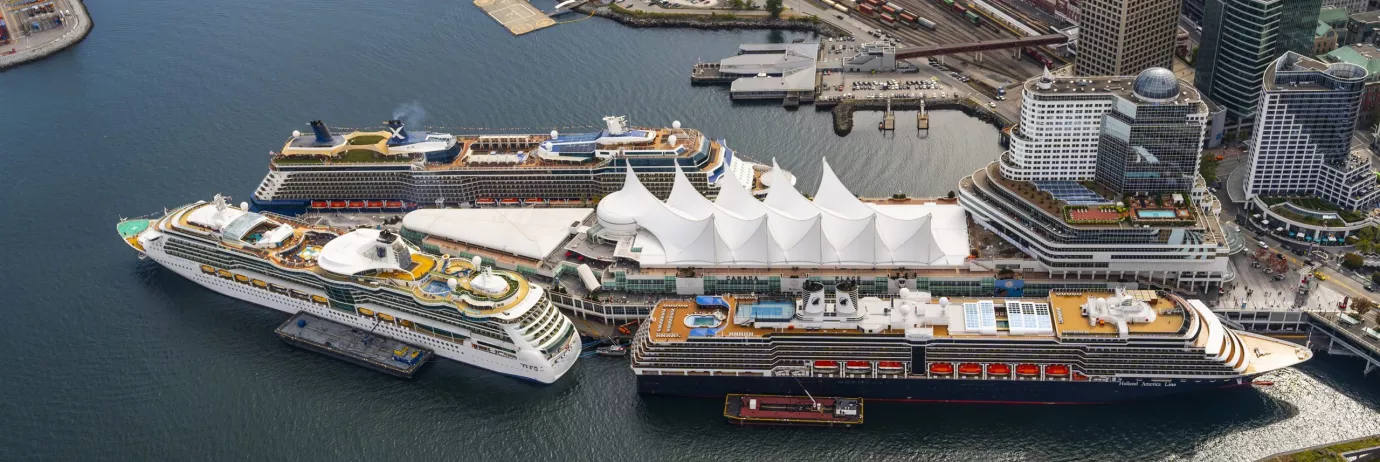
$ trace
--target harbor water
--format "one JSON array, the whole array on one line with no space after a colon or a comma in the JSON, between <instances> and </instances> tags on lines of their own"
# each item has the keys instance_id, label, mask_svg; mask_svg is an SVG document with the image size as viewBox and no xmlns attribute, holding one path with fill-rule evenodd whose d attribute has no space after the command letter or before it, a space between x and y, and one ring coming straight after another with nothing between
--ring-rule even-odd
<instances>
[{"instance_id":1,"label":"harbor water","mask_svg":"<svg viewBox=\"0 0 1380 462\"><path fill-rule=\"evenodd\" d=\"M139 0L87 4L96 27L85 42L47 60L0 73L0 242L5 242L5 321L0 323L0 460L383 460L409 458L467 460L1245 460L1292 448L1380 432L1380 378L1362 378L1360 363L1326 357L1268 377L1275 386L1198 394L1125 405L1070 407L868 403L867 425L857 429L736 428L723 423L722 401L638 396L624 358L588 357L555 386L529 384L448 361L434 361L409 382L292 348L273 335L285 315L218 295L138 258L114 233L115 221L224 193L245 201L266 172L269 152L314 118L336 127L372 127L396 115L445 132L464 133L594 129L604 115L627 115L637 125L668 125L673 119L717 137L756 161L775 160L798 175L800 189L813 193L824 156L847 185L863 195L943 195L1000 153L997 129L955 112L934 112L927 139L902 122L892 137L870 130L882 115L861 112L851 136L834 136L828 112L729 102L726 88L692 87L685 76L696 60L716 60L733 53L740 42L789 41L809 35L777 32L629 29L599 18L561 25L515 38L467 1L409 0L382 2Z\"/></svg>"}]
</instances>

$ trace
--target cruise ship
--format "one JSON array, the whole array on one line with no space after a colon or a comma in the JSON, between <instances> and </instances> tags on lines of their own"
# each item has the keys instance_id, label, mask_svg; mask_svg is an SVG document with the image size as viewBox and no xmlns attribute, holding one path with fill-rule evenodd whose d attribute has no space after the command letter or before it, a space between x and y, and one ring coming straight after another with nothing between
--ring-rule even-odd
<instances>
[{"instance_id":1,"label":"cruise ship","mask_svg":"<svg viewBox=\"0 0 1380 462\"><path fill-rule=\"evenodd\" d=\"M662 300L634 336L631 365L641 393L717 397L733 393L850 396L881 400L1060 404L1117 402L1193 391L1251 384L1254 377L1309 360L1310 349L1275 339L1226 328L1203 303L1162 292L1118 289L1110 292L1052 292L1047 298L950 300L904 289L895 298L858 297L856 285L848 281L834 286L830 298L821 282L807 281L803 298L797 300L749 296L700 296L690 300Z\"/></svg>"},{"instance_id":2,"label":"cruise ship","mask_svg":"<svg viewBox=\"0 0 1380 462\"><path fill-rule=\"evenodd\" d=\"M247 204L232 206L218 194L214 199L174 208L156 217L124 220L116 227L122 239L137 252L172 271L216 292L288 313L302 312L432 349L439 356L503 374L542 383L554 383L566 373L580 355L581 343L572 323L553 306L542 287L530 284L522 274L486 267L478 257L467 259L423 253L389 230L361 229L350 231L308 224L285 216L247 211Z\"/></svg>"},{"instance_id":3,"label":"cruise ship","mask_svg":"<svg viewBox=\"0 0 1380 462\"><path fill-rule=\"evenodd\" d=\"M759 179L767 167L738 158L723 140L711 140L697 130L682 128L677 120L668 128L639 128L630 126L625 116L604 117L604 129L598 132L468 136L408 131L400 120L387 121L385 130L334 135L321 120L311 122L312 133L293 132L280 151L272 153L269 172L253 194L251 205L254 211L268 211L291 216L309 212L398 212L424 206L557 206L587 204L622 187L627 168L636 168L651 191L664 198L669 193L676 168L685 169L691 181L702 194L714 196L717 182L725 175L734 175L742 184L766 187Z\"/></svg>"}]
</instances>

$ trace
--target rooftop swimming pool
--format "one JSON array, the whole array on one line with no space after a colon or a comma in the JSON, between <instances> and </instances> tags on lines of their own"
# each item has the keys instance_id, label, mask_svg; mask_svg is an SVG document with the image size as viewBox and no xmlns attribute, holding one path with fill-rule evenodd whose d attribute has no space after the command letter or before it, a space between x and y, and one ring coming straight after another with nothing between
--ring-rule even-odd
<instances>
[{"instance_id":1,"label":"rooftop swimming pool","mask_svg":"<svg viewBox=\"0 0 1380 462\"><path fill-rule=\"evenodd\" d=\"M1154 210L1137 210L1136 214L1138 218L1157 219L1176 218L1178 214L1173 210L1164 210L1160 209Z\"/></svg>"},{"instance_id":2,"label":"rooftop swimming pool","mask_svg":"<svg viewBox=\"0 0 1380 462\"><path fill-rule=\"evenodd\" d=\"M422 288L422 292L432 295L443 295L450 292L449 286L446 282L437 280L431 280Z\"/></svg>"}]
</instances>

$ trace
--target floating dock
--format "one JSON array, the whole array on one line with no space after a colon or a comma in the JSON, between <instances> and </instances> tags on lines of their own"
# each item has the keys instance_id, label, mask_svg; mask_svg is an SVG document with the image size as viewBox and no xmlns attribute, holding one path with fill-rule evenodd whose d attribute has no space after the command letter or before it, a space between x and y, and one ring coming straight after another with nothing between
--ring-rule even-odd
<instances>
[{"instance_id":1,"label":"floating dock","mask_svg":"<svg viewBox=\"0 0 1380 462\"><path fill-rule=\"evenodd\" d=\"M522 35L537 30L555 25L555 21L525 0L474 0L473 3L515 35Z\"/></svg>"},{"instance_id":2,"label":"floating dock","mask_svg":"<svg viewBox=\"0 0 1380 462\"><path fill-rule=\"evenodd\" d=\"M762 395L728 394L725 399L724 416L731 423L741 425L825 426L851 427L863 424L863 400L859 398L847 398Z\"/></svg>"},{"instance_id":3,"label":"floating dock","mask_svg":"<svg viewBox=\"0 0 1380 462\"><path fill-rule=\"evenodd\" d=\"M289 344L399 377L410 378L434 354L431 350L410 345L400 341L320 318L300 311L275 330L276 334Z\"/></svg>"}]
</instances>

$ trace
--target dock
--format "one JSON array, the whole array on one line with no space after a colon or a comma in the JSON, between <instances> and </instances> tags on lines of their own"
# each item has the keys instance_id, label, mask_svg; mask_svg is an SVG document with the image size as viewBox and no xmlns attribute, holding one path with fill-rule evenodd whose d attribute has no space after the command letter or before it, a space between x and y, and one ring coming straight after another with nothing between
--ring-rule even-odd
<instances>
[{"instance_id":1,"label":"dock","mask_svg":"<svg viewBox=\"0 0 1380 462\"><path fill-rule=\"evenodd\" d=\"M890 99L887 99L887 106L885 110L884 117L879 127L880 130L885 131L895 131L895 115L890 103Z\"/></svg>"},{"instance_id":2,"label":"dock","mask_svg":"<svg viewBox=\"0 0 1380 462\"><path fill-rule=\"evenodd\" d=\"M851 427L863 424L863 398L844 398L730 394L725 397L724 417L731 423L739 425L819 426L838 427Z\"/></svg>"},{"instance_id":3,"label":"dock","mask_svg":"<svg viewBox=\"0 0 1380 462\"><path fill-rule=\"evenodd\" d=\"M537 30L555 25L555 21L525 0L475 0L472 2L487 14L506 28L514 35L519 36Z\"/></svg>"},{"instance_id":4,"label":"dock","mask_svg":"<svg viewBox=\"0 0 1380 462\"><path fill-rule=\"evenodd\" d=\"M920 109L917 115L917 130L927 131L929 128L929 118L928 114L925 109L924 101L922 99Z\"/></svg>"},{"instance_id":5,"label":"dock","mask_svg":"<svg viewBox=\"0 0 1380 462\"><path fill-rule=\"evenodd\" d=\"M421 348L390 338L317 317L300 311L291 317L274 331L289 344L392 375L410 379L422 365L434 355L430 349Z\"/></svg>"}]
</instances>

